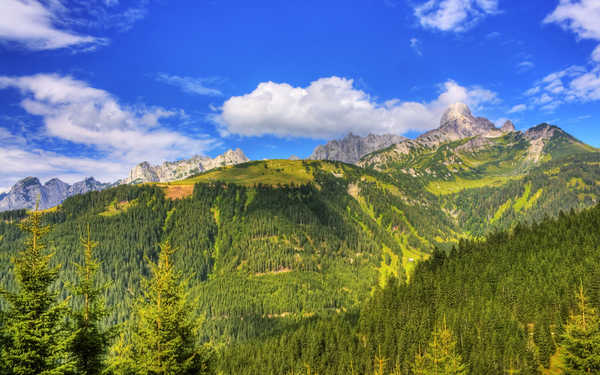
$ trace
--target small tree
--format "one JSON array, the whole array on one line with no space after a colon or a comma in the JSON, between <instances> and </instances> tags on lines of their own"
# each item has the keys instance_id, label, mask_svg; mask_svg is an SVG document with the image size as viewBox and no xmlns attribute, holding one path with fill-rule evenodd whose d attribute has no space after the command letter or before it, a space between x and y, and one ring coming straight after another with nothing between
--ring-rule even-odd
<instances>
[{"instance_id":1,"label":"small tree","mask_svg":"<svg viewBox=\"0 0 600 375\"><path fill-rule=\"evenodd\" d=\"M161 249L157 265L151 262L151 277L142 282L142 296L135 305L134 321L130 322L130 340L128 344L123 336L113 348L114 357L109 367L115 374L166 375L192 374L199 375L212 373L211 358L212 354L208 347L197 345L197 330L201 323L192 317L193 305L189 295L188 285L175 268L171 258L175 250L166 242L160 245Z\"/></svg>"},{"instance_id":2,"label":"small tree","mask_svg":"<svg viewBox=\"0 0 600 375\"><path fill-rule=\"evenodd\" d=\"M9 307L5 315L5 323L6 342L0 353L0 362L9 374L30 375L59 375L69 373L73 370L73 362L68 354L69 337L64 325L66 315L68 311L67 301L57 302L57 293L50 291L52 285L57 279L59 267L50 267L53 254L46 251L44 239L51 227L42 225L42 215L36 207L35 211L20 224L21 229L31 235L25 242L26 247L12 260L19 292L13 293L2 290L1 294L7 302Z\"/></svg>"},{"instance_id":3,"label":"small tree","mask_svg":"<svg viewBox=\"0 0 600 375\"><path fill-rule=\"evenodd\" d=\"M562 348L561 354L564 365L565 374L595 374L600 373L600 324L598 315L595 309L588 305L586 297L582 285L580 285L579 290L576 294L577 300L577 310L571 314L565 327L565 331L562 337Z\"/></svg>"},{"instance_id":4,"label":"small tree","mask_svg":"<svg viewBox=\"0 0 600 375\"><path fill-rule=\"evenodd\" d=\"M75 330L70 349L74 355L78 374L95 375L102 372L104 365L104 359L110 339L113 331L100 328L101 320L108 315L102 295L107 285L98 286L97 274L99 265L93 254L93 249L99 244L91 240L89 225L87 229L87 237L81 237L80 241L84 249L84 264L75 264L78 282L70 287L75 297L81 300L81 309L72 313L75 323Z\"/></svg>"},{"instance_id":5,"label":"small tree","mask_svg":"<svg viewBox=\"0 0 600 375\"><path fill-rule=\"evenodd\" d=\"M413 367L414 373L420 375L463 375L467 374L466 365L463 364L461 355L456 352L456 343L451 332L447 327L445 317L442 324L433 333L433 337L429 343L428 347L424 353L417 353Z\"/></svg>"}]
</instances>

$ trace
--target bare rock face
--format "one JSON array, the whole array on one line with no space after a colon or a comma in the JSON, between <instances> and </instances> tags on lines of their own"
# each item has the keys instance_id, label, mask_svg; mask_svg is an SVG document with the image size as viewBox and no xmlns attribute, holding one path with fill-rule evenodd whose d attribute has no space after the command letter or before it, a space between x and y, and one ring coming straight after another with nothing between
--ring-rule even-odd
<instances>
[{"instance_id":1,"label":"bare rock face","mask_svg":"<svg viewBox=\"0 0 600 375\"><path fill-rule=\"evenodd\" d=\"M309 157L310 160L330 160L341 161L347 163L356 163L364 156L370 153L407 140L407 138L396 135L378 135L370 134L365 137L358 136L351 133L342 139L330 141L327 144L318 146Z\"/></svg>"},{"instance_id":2,"label":"bare rock face","mask_svg":"<svg viewBox=\"0 0 600 375\"><path fill-rule=\"evenodd\" d=\"M512 122L513 121L507 120L503 125L500 130L504 133L514 132L517 130Z\"/></svg>"},{"instance_id":3,"label":"bare rock face","mask_svg":"<svg viewBox=\"0 0 600 375\"><path fill-rule=\"evenodd\" d=\"M148 182L168 182L183 179L195 174L219 167L239 164L249 161L249 160L240 148L235 150L230 150L214 158L195 156L189 159L172 162L166 162L161 165L153 166L147 162L143 162L134 167L130 172L128 177L120 182L124 184L134 184Z\"/></svg>"},{"instance_id":4,"label":"bare rock face","mask_svg":"<svg viewBox=\"0 0 600 375\"><path fill-rule=\"evenodd\" d=\"M15 184L8 193L4 194L0 200L0 211L20 209L34 209L39 198L39 209L47 209L59 205L67 198L74 195L86 193L90 191L103 190L111 185L98 182L92 177L88 178L83 181L70 185L56 178L50 180L42 185L37 177L26 177Z\"/></svg>"},{"instance_id":5,"label":"bare rock face","mask_svg":"<svg viewBox=\"0 0 600 375\"><path fill-rule=\"evenodd\" d=\"M427 132L417 138L417 141L427 146L436 146L442 143L453 141L484 134L497 130L493 123L487 119L482 117L474 117L466 104L462 103L455 103L447 108L440 120L440 124L439 128Z\"/></svg>"}]
</instances>

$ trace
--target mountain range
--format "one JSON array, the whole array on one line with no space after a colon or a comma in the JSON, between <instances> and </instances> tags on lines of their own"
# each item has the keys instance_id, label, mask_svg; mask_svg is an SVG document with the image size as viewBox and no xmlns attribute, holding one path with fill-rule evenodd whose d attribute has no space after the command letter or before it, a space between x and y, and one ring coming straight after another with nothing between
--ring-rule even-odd
<instances>
[{"instance_id":1,"label":"mountain range","mask_svg":"<svg viewBox=\"0 0 600 375\"><path fill-rule=\"evenodd\" d=\"M270 354L287 348L294 353L275 364L268 355L266 361L275 366L286 361L296 361L295 373L315 357L323 358L319 374L348 373L352 370L323 370L334 358L323 357L321 334L328 335L339 331L321 328L324 321L361 328L373 321L373 330L386 337L349 333L338 336L356 341L356 347L389 347L400 341L408 343L412 360L425 336L428 340L442 299L447 305L442 312L453 311L447 321L454 326L467 315L472 324L462 327L466 350L465 358L485 358L476 364L479 373L502 374L502 359L519 349L519 358L526 358L528 348L545 348L528 357L534 366L545 365L554 352L547 347L559 315L566 318L572 303L572 287L586 274L588 285L598 285L597 247L564 212L584 210L600 202L600 152L553 125L543 123L518 132L509 121L499 128L486 119L475 117L466 105L456 103L444 113L437 128L415 139L393 138L382 143L388 146L366 153L358 136L346 137L353 147L335 146L356 164L327 160L267 160L232 163L244 160L241 156L220 161L217 167L197 174L192 164L179 162L153 167L146 162L128 183L118 184L98 192L70 196L59 207L43 215L54 226L47 240L56 247L55 261L63 266L61 273L67 277L74 275L73 250L80 246L78 229L89 224L94 240L100 244L93 250L102 261L101 280L112 280L105 294L112 325L130 318L129 301L140 294L141 280L148 272L143 259L156 257L160 241L168 241L176 250L172 260L189 280L189 290L197 302L198 316L203 316L202 339L213 341L240 358L237 367L222 372L228 374L281 373L281 370L263 371L264 363L256 363L252 350L267 340L274 346L263 349ZM10 258L20 247L23 236L16 225L28 212L0 212L0 276L9 274ZM389 286L392 279L402 286L403 300L392 294L389 311L370 304L371 298ZM466 261L488 235L505 250L473 255L476 263ZM307 325L317 327L305 345L292 340L288 345L279 340L286 331L301 336ZM559 230L568 226L579 235L575 247ZM393 316L400 320L395 328L381 329L379 323ZM36 192L41 188L30 178L18 190ZM480 295L501 296L492 309ZM498 345L515 341L513 349L497 352ZM496 337L497 327L511 328L509 333ZM564 244L546 254L557 237ZM381 353L391 359L405 351L401 350ZM457 288L443 289L454 280L463 280ZM410 332L419 330L398 340L394 332ZM599 225L582 216L579 220L591 227ZM462 303L468 291L476 302ZM538 302L541 310L531 309L530 299ZM362 319L371 308L375 317ZM167 181L180 173L189 177ZM400 299L405 313L398 317ZM360 362L367 364L373 357L363 357ZM246 349L240 352L238 344L246 342ZM531 289L525 277L538 287ZM352 356L340 360L351 364ZM493 370L485 366L496 360ZM357 373L374 373L372 368ZM560 279L560 284L544 287ZM445 253L454 257L448 263Z\"/></svg>"},{"instance_id":2,"label":"mountain range","mask_svg":"<svg viewBox=\"0 0 600 375\"><path fill-rule=\"evenodd\" d=\"M39 196L39 209L45 209L53 207L61 203L67 198L74 195L100 190L122 184L136 184L150 182L167 182L186 178L195 174L219 167L238 164L249 160L240 149L230 150L214 158L199 156L173 162L166 162L159 166L152 166L147 162L143 162L132 168L127 178L113 183L101 183L90 177L70 185L56 178L50 180L42 185L37 177L27 177L17 182L9 192L0 194L0 211L20 209L31 209L35 207L36 201Z\"/></svg>"},{"instance_id":3,"label":"mountain range","mask_svg":"<svg viewBox=\"0 0 600 375\"><path fill-rule=\"evenodd\" d=\"M111 185L99 182L92 177L87 178L71 185L64 182L57 178L51 179L42 185L38 178L34 177L26 177L15 184L10 191L4 194L0 195L0 211L20 209L30 209L34 208L39 198L39 209L47 209L55 206L59 204L67 198L75 195L87 193L87 192L101 190Z\"/></svg>"}]
</instances>

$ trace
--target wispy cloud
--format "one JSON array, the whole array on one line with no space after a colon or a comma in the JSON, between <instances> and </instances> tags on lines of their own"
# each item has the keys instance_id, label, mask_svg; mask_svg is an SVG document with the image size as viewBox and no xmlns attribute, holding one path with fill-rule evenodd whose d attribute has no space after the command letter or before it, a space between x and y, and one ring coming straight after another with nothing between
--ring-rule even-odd
<instances>
[{"instance_id":1,"label":"wispy cloud","mask_svg":"<svg viewBox=\"0 0 600 375\"><path fill-rule=\"evenodd\" d=\"M465 102L475 108L498 101L496 93L478 86L464 87L453 81L448 81L439 87L441 92L435 100L427 103L407 102L395 99L379 103L363 91L354 87L353 80L333 76L312 81L307 87L294 87L286 83L262 82L255 90L248 94L229 98L213 117L223 135L236 134L246 136L259 136L270 134L280 137L305 137L317 139L325 139L339 136L351 132L363 135L370 133L390 133L401 134L411 130L423 131L438 126L440 117L448 105L457 102Z\"/></svg>"},{"instance_id":2,"label":"wispy cloud","mask_svg":"<svg viewBox=\"0 0 600 375\"><path fill-rule=\"evenodd\" d=\"M170 75L163 73L161 73L156 76L157 81L174 86L178 87L183 91L190 94L213 96L221 96L223 95L221 91L215 88L209 87L207 85L216 83L221 80L218 78L199 78L182 76Z\"/></svg>"},{"instance_id":3,"label":"wispy cloud","mask_svg":"<svg viewBox=\"0 0 600 375\"><path fill-rule=\"evenodd\" d=\"M44 5L36 0L3 0L0 15L0 39L6 42L16 43L31 50L46 50L63 48L67 47L101 45L107 43L106 39L80 34L63 27L55 21L62 8L56 6L52 8Z\"/></svg>"},{"instance_id":4,"label":"wispy cloud","mask_svg":"<svg viewBox=\"0 0 600 375\"><path fill-rule=\"evenodd\" d=\"M138 0L134 6L127 7L114 0L97 1L87 0L73 0L66 5L63 0L42 1L38 0L2 0L0 15L0 42L34 51L70 48L79 51L90 51L109 43L108 39L104 37L91 35L107 29L114 29L125 31L131 28L135 22L143 18L146 13L147 0ZM83 32L74 30L86 29L92 33Z\"/></svg>"},{"instance_id":5,"label":"wispy cloud","mask_svg":"<svg viewBox=\"0 0 600 375\"><path fill-rule=\"evenodd\" d=\"M514 113L521 112L527 110L527 105L523 104L519 104L514 106L507 112L511 114Z\"/></svg>"},{"instance_id":6,"label":"wispy cloud","mask_svg":"<svg viewBox=\"0 0 600 375\"><path fill-rule=\"evenodd\" d=\"M132 106L120 104L116 98L106 91L92 87L85 82L70 77L53 74L37 74L39 75L17 77L7 76L0 76L0 89L14 88L20 91L22 98L20 105L30 115L42 118L44 136L48 139L57 139L93 150L98 157L92 160L101 164L95 164L90 161L81 164L80 171L86 171L85 175L98 174L94 168L103 163L107 166L110 176L114 178L126 176L128 168L142 161L159 162L205 152L218 143L210 137L192 137L173 130L177 122L185 121L187 115L182 111L153 106L138 105ZM3 151L14 150L5 159L9 157L24 160L51 154L47 151L16 153L14 144L4 143L0 140ZM66 160L63 155L53 154L52 158L59 160ZM30 174L25 167L20 173ZM5 172L5 168L1 169L0 180ZM70 164L64 164L63 169L68 170Z\"/></svg>"},{"instance_id":7,"label":"wispy cloud","mask_svg":"<svg viewBox=\"0 0 600 375\"><path fill-rule=\"evenodd\" d=\"M414 8L414 13L422 27L436 29L443 31L448 31L459 32L466 31L487 16L499 13L498 0L430 0Z\"/></svg>"},{"instance_id":8,"label":"wispy cloud","mask_svg":"<svg viewBox=\"0 0 600 375\"><path fill-rule=\"evenodd\" d=\"M422 54L421 43L419 39L412 37L409 41L410 47L414 50L417 55L422 56Z\"/></svg>"},{"instance_id":9,"label":"wispy cloud","mask_svg":"<svg viewBox=\"0 0 600 375\"><path fill-rule=\"evenodd\" d=\"M531 61L527 60L519 63L517 65L518 72L521 73L528 71L534 68L535 66L535 64Z\"/></svg>"}]
</instances>

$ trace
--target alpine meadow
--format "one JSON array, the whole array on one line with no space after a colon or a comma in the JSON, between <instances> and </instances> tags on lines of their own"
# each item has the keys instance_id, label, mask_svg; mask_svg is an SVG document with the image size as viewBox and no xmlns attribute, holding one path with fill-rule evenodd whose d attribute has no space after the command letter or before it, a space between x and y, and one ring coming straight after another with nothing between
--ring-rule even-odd
<instances>
[{"instance_id":1,"label":"alpine meadow","mask_svg":"<svg viewBox=\"0 0 600 375\"><path fill-rule=\"evenodd\" d=\"M519 4L501 0L393 0L345 2L179 2L175 4L153 0L2 0L0 10L0 375L552 375L600 374L600 134L598 130L600 87L600 6L596 0L533 1Z\"/></svg>"}]
</instances>

